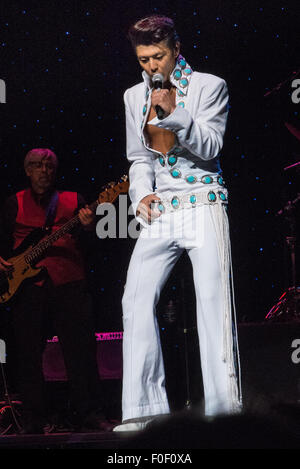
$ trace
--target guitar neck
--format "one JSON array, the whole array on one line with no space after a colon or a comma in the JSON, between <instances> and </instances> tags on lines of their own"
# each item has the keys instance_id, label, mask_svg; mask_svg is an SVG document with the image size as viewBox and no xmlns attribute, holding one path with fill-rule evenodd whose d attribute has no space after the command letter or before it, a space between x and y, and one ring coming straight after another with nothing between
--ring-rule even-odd
<instances>
[{"instance_id":1,"label":"guitar neck","mask_svg":"<svg viewBox=\"0 0 300 469\"><path fill-rule=\"evenodd\" d=\"M55 242L60 238L69 232L79 224L80 222L78 214L72 218L57 230L51 234L39 241L36 246L32 248L31 252L26 256L26 261L30 263L30 262L35 261ZM89 209L94 212L95 212L98 204L98 200L89 205Z\"/></svg>"},{"instance_id":2,"label":"guitar neck","mask_svg":"<svg viewBox=\"0 0 300 469\"><path fill-rule=\"evenodd\" d=\"M26 262L30 263L37 260L52 244L67 233L71 231L74 227L80 223L79 215L77 214L57 230L44 238L40 241L33 247L29 253L27 253L25 258ZM97 211L96 210L98 205L105 202L112 203L116 200L120 193L128 192L129 184L127 176L123 176L118 184L110 183L110 186L103 191L99 195L98 199L87 207L93 212Z\"/></svg>"}]
</instances>

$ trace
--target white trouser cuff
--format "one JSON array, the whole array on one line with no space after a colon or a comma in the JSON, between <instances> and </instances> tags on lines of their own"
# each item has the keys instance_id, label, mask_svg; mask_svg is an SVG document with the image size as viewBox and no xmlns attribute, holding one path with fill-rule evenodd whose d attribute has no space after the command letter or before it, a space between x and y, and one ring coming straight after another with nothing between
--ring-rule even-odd
<instances>
[{"instance_id":1,"label":"white trouser cuff","mask_svg":"<svg viewBox=\"0 0 300 469\"><path fill-rule=\"evenodd\" d=\"M170 413L170 409L168 403L156 403L158 404L154 404L136 407L132 407L127 409L123 409L122 421L124 422L128 420L137 418L153 416L163 414L168 414Z\"/></svg>"}]
</instances>

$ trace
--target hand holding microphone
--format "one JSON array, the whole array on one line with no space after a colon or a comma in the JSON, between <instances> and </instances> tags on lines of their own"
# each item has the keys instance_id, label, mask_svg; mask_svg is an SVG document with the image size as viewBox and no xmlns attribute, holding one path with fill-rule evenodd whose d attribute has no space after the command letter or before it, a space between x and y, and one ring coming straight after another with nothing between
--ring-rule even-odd
<instances>
[{"instance_id":1,"label":"hand holding microphone","mask_svg":"<svg viewBox=\"0 0 300 469\"><path fill-rule=\"evenodd\" d=\"M153 75L152 79L154 90L152 94L152 104L157 114L158 119L162 119L173 112L175 108L174 104L171 99L169 90L163 88L164 78L162 74L158 73Z\"/></svg>"},{"instance_id":2,"label":"hand holding microphone","mask_svg":"<svg viewBox=\"0 0 300 469\"><path fill-rule=\"evenodd\" d=\"M163 82L164 78L162 74L158 73L153 75L152 79L154 90L160 91L163 87ZM164 118L164 111L159 105L155 105L155 110L157 114L157 116L160 120Z\"/></svg>"}]
</instances>

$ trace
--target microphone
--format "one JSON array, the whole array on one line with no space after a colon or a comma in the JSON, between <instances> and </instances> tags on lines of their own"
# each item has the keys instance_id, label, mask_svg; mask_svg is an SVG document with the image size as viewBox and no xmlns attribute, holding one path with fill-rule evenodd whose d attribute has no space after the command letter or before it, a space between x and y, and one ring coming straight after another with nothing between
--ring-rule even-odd
<instances>
[{"instance_id":1,"label":"microphone","mask_svg":"<svg viewBox=\"0 0 300 469\"><path fill-rule=\"evenodd\" d=\"M162 74L158 73L153 75L152 80L154 88L154 89L159 90L160 90L163 88L163 84L164 78ZM164 110L158 105L154 107L157 114L158 119L160 119L160 120L164 118Z\"/></svg>"}]
</instances>

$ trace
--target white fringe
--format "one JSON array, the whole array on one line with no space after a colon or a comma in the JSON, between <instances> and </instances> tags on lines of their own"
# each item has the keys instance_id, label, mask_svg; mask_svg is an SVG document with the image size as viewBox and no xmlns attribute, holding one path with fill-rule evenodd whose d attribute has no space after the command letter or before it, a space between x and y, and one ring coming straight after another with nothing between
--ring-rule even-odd
<instances>
[{"instance_id":1,"label":"white fringe","mask_svg":"<svg viewBox=\"0 0 300 469\"><path fill-rule=\"evenodd\" d=\"M233 413L241 411L242 405L241 370L240 367L240 360L238 343L237 324L235 303L234 294L233 275L231 250L229 224L227 215L225 205L221 203L217 203L210 206L212 217L215 227L221 268L224 299L223 337L223 361L227 363L228 367L229 389L231 400ZM236 357L234 351L234 339L235 339L236 355ZM234 328L235 338L233 336L233 326Z\"/></svg>"}]
</instances>

